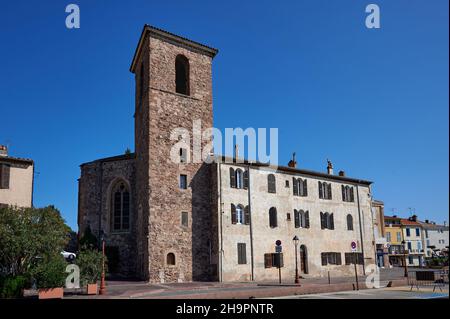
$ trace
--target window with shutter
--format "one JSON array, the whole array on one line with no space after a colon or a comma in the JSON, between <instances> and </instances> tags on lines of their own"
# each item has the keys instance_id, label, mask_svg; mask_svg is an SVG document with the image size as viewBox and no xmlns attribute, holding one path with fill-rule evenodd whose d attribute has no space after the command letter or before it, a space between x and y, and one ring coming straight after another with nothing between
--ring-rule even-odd
<instances>
[{"instance_id":1,"label":"window with shutter","mask_svg":"<svg viewBox=\"0 0 450 319\"><path fill-rule=\"evenodd\" d=\"M340 265L342 264L341 257L341 253L335 253L336 255L336 265Z\"/></svg>"},{"instance_id":2,"label":"window with shutter","mask_svg":"<svg viewBox=\"0 0 450 319\"><path fill-rule=\"evenodd\" d=\"M295 228L299 228L300 226L300 219L299 212L296 210L294 210L294 220Z\"/></svg>"},{"instance_id":3,"label":"window with shutter","mask_svg":"<svg viewBox=\"0 0 450 319\"><path fill-rule=\"evenodd\" d=\"M303 181L300 177L297 181L298 183L298 190L299 196L303 196Z\"/></svg>"},{"instance_id":4,"label":"window with shutter","mask_svg":"<svg viewBox=\"0 0 450 319\"><path fill-rule=\"evenodd\" d=\"M296 178L293 178L293 182L292 180L293 186L293 194L294 196L298 196L298 183Z\"/></svg>"},{"instance_id":5,"label":"window with shutter","mask_svg":"<svg viewBox=\"0 0 450 319\"><path fill-rule=\"evenodd\" d=\"M245 264L247 263L246 256L246 244L244 243L239 243L237 244L238 254L238 264Z\"/></svg>"},{"instance_id":6,"label":"window with shutter","mask_svg":"<svg viewBox=\"0 0 450 319\"><path fill-rule=\"evenodd\" d=\"M244 189L247 189L248 188L249 180L249 171L247 170L245 170L243 174L243 179L244 179L243 183Z\"/></svg>"},{"instance_id":7,"label":"window with shutter","mask_svg":"<svg viewBox=\"0 0 450 319\"><path fill-rule=\"evenodd\" d=\"M274 175L273 174L269 174L268 177L268 192L271 193L276 193L276 180Z\"/></svg>"},{"instance_id":8,"label":"window with shutter","mask_svg":"<svg viewBox=\"0 0 450 319\"><path fill-rule=\"evenodd\" d=\"M237 222L236 210L236 206L233 204L231 204L231 214L232 224L236 224Z\"/></svg>"},{"instance_id":9,"label":"window with shutter","mask_svg":"<svg viewBox=\"0 0 450 319\"><path fill-rule=\"evenodd\" d=\"M264 262L265 268L272 268L272 253L268 253L264 254Z\"/></svg>"},{"instance_id":10,"label":"window with shutter","mask_svg":"<svg viewBox=\"0 0 450 319\"><path fill-rule=\"evenodd\" d=\"M345 186L343 185L341 185L342 195L342 201L346 201L346 195Z\"/></svg>"},{"instance_id":11,"label":"window with shutter","mask_svg":"<svg viewBox=\"0 0 450 319\"><path fill-rule=\"evenodd\" d=\"M329 216L328 229L333 230L334 230L334 215L332 212Z\"/></svg>"},{"instance_id":12,"label":"window with shutter","mask_svg":"<svg viewBox=\"0 0 450 319\"><path fill-rule=\"evenodd\" d=\"M309 211L306 211L305 214L305 228L310 228L309 213Z\"/></svg>"},{"instance_id":13,"label":"window with shutter","mask_svg":"<svg viewBox=\"0 0 450 319\"><path fill-rule=\"evenodd\" d=\"M249 205L245 206L244 211L244 221L245 225L249 225L250 223L250 215L249 206L247 206Z\"/></svg>"},{"instance_id":14,"label":"window with shutter","mask_svg":"<svg viewBox=\"0 0 450 319\"><path fill-rule=\"evenodd\" d=\"M319 192L319 198L322 199L323 197L323 193L322 184L319 180L318 184Z\"/></svg>"},{"instance_id":15,"label":"window with shutter","mask_svg":"<svg viewBox=\"0 0 450 319\"><path fill-rule=\"evenodd\" d=\"M352 215L348 214L347 217L347 229L349 230L353 230L353 219Z\"/></svg>"},{"instance_id":16,"label":"window with shutter","mask_svg":"<svg viewBox=\"0 0 450 319\"><path fill-rule=\"evenodd\" d=\"M234 169L230 167L230 186L231 188L235 188L236 186L236 182L235 173Z\"/></svg>"},{"instance_id":17,"label":"window with shutter","mask_svg":"<svg viewBox=\"0 0 450 319\"><path fill-rule=\"evenodd\" d=\"M321 228L321 229L325 229L326 224L325 221L325 216L323 212L320 212Z\"/></svg>"},{"instance_id":18,"label":"window with shutter","mask_svg":"<svg viewBox=\"0 0 450 319\"><path fill-rule=\"evenodd\" d=\"M354 189L352 186L350 189L350 202L354 202Z\"/></svg>"},{"instance_id":19,"label":"window with shutter","mask_svg":"<svg viewBox=\"0 0 450 319\"><path fill-rule=\"evenodd\" d=\"M322 266L326 266L328 263L327 253L321 253L321 258Z\"/></svg>"},{"instance_id":20,"label":"window with shutter","mask_svg":"<svg viewBox=\"0 0 450 319\"><path fill-rule=\"evenodd\" d=\"M10 187L10 165L6 164L0 164L0 189L9 189Z\"/></svg>"},{"instance_id":21,"label":"window with shutter","mask_svg":"<svg viewBox=\"0 0 450 319\"><path fill-rule=\"evenodd\" d=\"M328 192L327 200L328 199L332 199L332 188L331 184L327 184Z\"/></svg>"},{"instance_id":22,"label":"window with shutter","mask_svg":"<svg viewBox=\"0 0 450 319\"><path fill-rule=\"evenodd\" d=\"M306 178L303 182L303 196L306 196L304 197L308 196L307 186L307 182Z\"/></svg>"}]
</instances>

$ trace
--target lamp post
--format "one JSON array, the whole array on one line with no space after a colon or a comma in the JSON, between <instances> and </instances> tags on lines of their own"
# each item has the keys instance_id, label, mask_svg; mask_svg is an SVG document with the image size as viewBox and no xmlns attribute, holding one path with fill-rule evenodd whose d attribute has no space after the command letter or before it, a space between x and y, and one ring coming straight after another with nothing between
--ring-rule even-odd
<instances>
[{"instance_id":1,"label":"lamp post","mask_svg":"<svg viewBox=\"0 0 450 319\"><path fill-rule=\"evenodd\" d=\"M299 284L298 266L298 257L297 259L298 248L299 238L295 235L293 239L294 244L295 248L295 280L295 284Z\"/></svg>"},{"instance_id":2,"label":"lamp post","mask_svg":"<svg viewBox=\"0 0 450 319\"><path fill-rule=\"evenodd\" d=\"M408 277L408 270L407 266L406 255L408 251L405 247L406 242L404 240L400 243L402 243L403 252L404 262L404 277Z\"/></svg>"},{"instance_id":3,"label":"lamp post","mask_svg":"<svg viewBox=\"0 0 450 319\"><path fill-rule=\"evenodd\" d=\"M106 294L105 275L105 235L103 231L102 231L100 236L102 247L102 266L101 281L100 285L99 294L102 295Z\"/></svg>"}]
</instances>

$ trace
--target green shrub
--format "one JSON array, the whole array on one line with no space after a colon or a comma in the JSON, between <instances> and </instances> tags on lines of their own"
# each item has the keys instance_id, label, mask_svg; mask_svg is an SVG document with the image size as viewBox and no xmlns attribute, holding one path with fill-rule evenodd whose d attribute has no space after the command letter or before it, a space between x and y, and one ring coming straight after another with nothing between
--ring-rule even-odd
<instances>
[{"instance_id":1,"label":"green shrub","mask_svg":"<svg viewBox=\"0 0 450 319\"><path fill-rule=\"evenodd\" d=\"M102 269L102 263L103 259L102 257L102 253L94 249L90 249L84 246L77 256L76 263L80 270L80 279L83 286L90 284L97 283L101 275ZM106 260L105 265L106 267Z\"/></svg>"},{"instance_id":2,"label":"green shrub","mask_svg":"<svg viewBox=\"0 0 450 319\"><path fill-rule=\"evenodd\" d=\"M28 280L23 276L17 276L13 277L9 276L10 277L5 277L0 279L0 298L18 298L22 297L22 290L27 286Z\"/></svg>"},{"instance_id":3,"label":"green shrub","mask_svg":"<svg viewBox=\"0 0 450 319\"><path fill-rule=\"evenodd\" d=\"M65 283L65 278L67 277L67 273L65 273L65 269L67 264L64 258L60 254L53 256L51 256L47 259L42 260L36 267L32 269L32 277L36 280L36 284L38 288L50 288L63 287Z\"/></svg>"}]
</instances>

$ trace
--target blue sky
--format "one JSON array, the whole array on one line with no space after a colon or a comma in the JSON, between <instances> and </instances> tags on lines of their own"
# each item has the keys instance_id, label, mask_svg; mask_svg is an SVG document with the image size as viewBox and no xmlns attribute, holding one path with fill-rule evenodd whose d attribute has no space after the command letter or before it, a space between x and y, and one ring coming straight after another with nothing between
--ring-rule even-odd
<instances>
[{"instance_id":1,"label":"blue sky","mask_svg":"<svg viewBox=\"0 0 450 319\"><path fill-rule=\"evenodd\" d=\"M226 127L279 127L279 163L286 164L295 150L300 168L325 171L327 157L332 160L336 170L344 169L349 176L373 180L375 198L385 201L385 211L407 216L411 206L420 217L442 222L449 219L449 179L448 11L448 0L344 1L307 0L297 1L118 1L95 0L47 1L17 1L3 2L0 14L0 144L9 144L11 156L33 158L36 164L34 204L38 206L53 204L58 207L71 227L76 229L77 201L77 180L81 163L103 157L121 154L128 147L133 150L134 80L129 68L142 27L147 23L220 49L213 66L214 125L222 130ZM370 3L377 3L381 10L381 29L366 29L365 24L365 7ZM65 26L65 5L77 3L81 11L81 28L69 30Z\"/></svg>"}]
</instances>

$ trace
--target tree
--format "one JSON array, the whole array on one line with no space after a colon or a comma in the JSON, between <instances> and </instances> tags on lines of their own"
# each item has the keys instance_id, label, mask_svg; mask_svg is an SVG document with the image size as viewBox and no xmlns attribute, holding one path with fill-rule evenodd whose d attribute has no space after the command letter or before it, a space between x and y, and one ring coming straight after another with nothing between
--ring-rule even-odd
<instances>
[{"instance_id":1,"label":"tree","mask_svg":"<svg viewBox=\"0 0 450 319\"><path fill-rule=\"evenodd\" d=\"M60 254L67 242L70 229L65 223L58 210L54 207L50 206L43 208L20 208L9 206L0 208L0 276L8 276L12 277L20 275L30 276L32 268L36 267L44 260L49 260Z\"/></svg>"}]
</instances>

